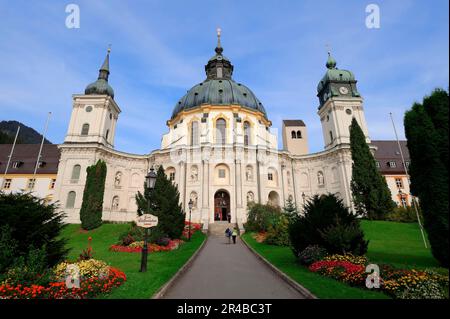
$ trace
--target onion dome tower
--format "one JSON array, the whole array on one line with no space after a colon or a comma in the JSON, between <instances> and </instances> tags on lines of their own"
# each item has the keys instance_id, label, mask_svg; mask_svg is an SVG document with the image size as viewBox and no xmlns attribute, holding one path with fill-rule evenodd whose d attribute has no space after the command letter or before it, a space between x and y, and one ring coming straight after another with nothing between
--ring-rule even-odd
<instances>
[{"instance_id":1,"label":"onion dome tower","mask_svg":"<svg viewBox=\"0 0 450 319\"><path fill-rule=\"evenodd\" d=\"M97 80L86 87L85 92L86 95L91 95L95 94L104 95L106 94L112 98L114 98L114 91L108 82L108 78L110 73L109 68L109 57L111 49L108 47L108 51L104 61L99 71L99 75Z\"/></svg>"},{"instance_id":2,"label":"onion dome tower","mask_svg":"<svg viewBox=\"0 0 450 319\"><path fill-rule=\"evenodd\" d=\"M338 69L336 66L337 65L336 60L332 57L330 52L328 52L328 58L326 64L327 71L319 83L317 87L318 96L320 104L319 108L323 106L326 101L331 97L339 96L360 97L360 95L357 90L355 76L351 71Z\"/></svg>"}]
</instances>

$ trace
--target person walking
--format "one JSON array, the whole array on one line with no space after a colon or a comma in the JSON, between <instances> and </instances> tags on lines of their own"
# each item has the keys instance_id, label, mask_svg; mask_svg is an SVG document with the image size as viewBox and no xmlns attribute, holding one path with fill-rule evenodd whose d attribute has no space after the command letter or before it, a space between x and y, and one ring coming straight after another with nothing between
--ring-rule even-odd
<instances>
[{"instance_id":1,"label":"person walking","mask_svg":"<svg viewBox=\"0 0 450 319\"><path fill-rule=\"evenodd\" d=\"M232 232L228 227L225 231L225 234L228 239L228 244L230 244Z\"/></svg>"},{"instance_id":2,"label":"person walking","mask_svg":"<svg viewBox=\"0 0 450 319\"><path fill-rule=\"evenodd\" d=\"M236 238L238 234L236 227L234 228L233 229L233 230L231 234L233 240L233 244L236 244Z\"/></svg>"}]
</instances>

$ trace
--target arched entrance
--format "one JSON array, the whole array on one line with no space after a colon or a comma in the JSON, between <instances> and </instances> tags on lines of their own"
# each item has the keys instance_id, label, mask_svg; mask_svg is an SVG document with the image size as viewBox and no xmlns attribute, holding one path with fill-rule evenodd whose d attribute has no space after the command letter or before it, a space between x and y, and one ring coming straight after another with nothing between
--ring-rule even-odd
<instances>
[{"instance_id":1,"label":"arched entrance","mask_svg":"<svg viewBox=\"0 0 450 319\"><path fill-rule=\"evenodd\" d=\"M229 216L230 218L231 216L230 205L230 198L229 193L223 190L220 190L215 193L214 198L214 220L217 221L227 221Z\"/></svg>"}]
</instances>

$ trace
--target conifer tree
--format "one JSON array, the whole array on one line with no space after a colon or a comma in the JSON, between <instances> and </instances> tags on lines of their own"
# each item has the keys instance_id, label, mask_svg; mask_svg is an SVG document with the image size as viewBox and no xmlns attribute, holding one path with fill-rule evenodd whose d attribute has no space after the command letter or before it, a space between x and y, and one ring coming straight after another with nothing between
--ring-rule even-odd
<instances>
[{"instance_id":1,"label":"conifer tree","mask_svg":"<svg viewBox=\"0 0 450 319\"><path fill-rule=\"evenodd\" d=\"M449 97L448 92L437 89L429 97L425 97L422 104L417 103L405 114L404 123L410 157L409 173L411 180L411 193L418 198L424 218L424 227L427 232L433 256L444 266L449 267L449 218L448 195L448 125Z\"/></svg>"},{"instance_id":2,"label":"conifer tree","mask_svg":"<svg viewBox=\"0 0 450 319\"><path fill-rule=\"evenodd\" d=\"M158 224L155 231L164 234L173 239L180 238L184 227L185 215L179 202L179 192L177 188L167 177L162 166L160 166L157 172L157 176L154 190L149 190L144 184L144 195L140 191L136 196L136 200L138 207L138 215L149 213L158 216ZM150 211L148 207L148 200L150 200Z\"/></svg>"},{"instance_id":3,"label":"conifer tree","mask_svg":"<svg viewBox=\"0 0 450 319\"><path fill-rule=\"evenodd\" d=\"M107 169L106 163L102 160L98 160L96 164L88 167L86 181L84 189L82 205L80 211L81 225L83 229L88 230L94 229L98 227L102 224L102 220L103 202Z\"/></svg>"},{"instance_id":4,"label":"conifer tree","mask_svg":"<svg viewBox=\"0 0 450 319\"><path fill-rule=\"evenodd\" d=\"M353 118L350 130L350 143L353 163L352 164L352 175L351 186L355 208L358 213L371 219L382 219L395 208L396 204L392 201L390 191L384 178L377 169L375 160L366 141L365 135L357 122L355 118Z\"/></svg>"},{"instance_id":5,"label":"conifer tree","mask_svg":"<svg viewBox=\"0 0 450 319\"><path fill-rule=\"evenodd\" d=\"M283 208L283 212L288 218L291 221L295 220L296 217L298 217L299 213L296 205L290 196L288 198L284 207Z\"/></svg>"}]
</instances>

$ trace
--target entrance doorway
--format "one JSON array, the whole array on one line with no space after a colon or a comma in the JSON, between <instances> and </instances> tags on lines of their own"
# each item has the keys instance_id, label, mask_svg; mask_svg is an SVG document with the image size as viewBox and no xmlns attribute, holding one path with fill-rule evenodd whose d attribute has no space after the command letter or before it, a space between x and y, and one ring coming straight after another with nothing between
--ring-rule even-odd
<instances>
[{"instance_id":1,"label":"entrance doorway","mask_svg":"<svg viewBox=\"0 0 450 319\"><path fill-rule=\"evenodd\" d=\"M228 192L222 190L215 192L214 199L214 220L217 221L227 221L231 219L230 204L230 197L228 193Z\"/></svg>"}]
</instances>

